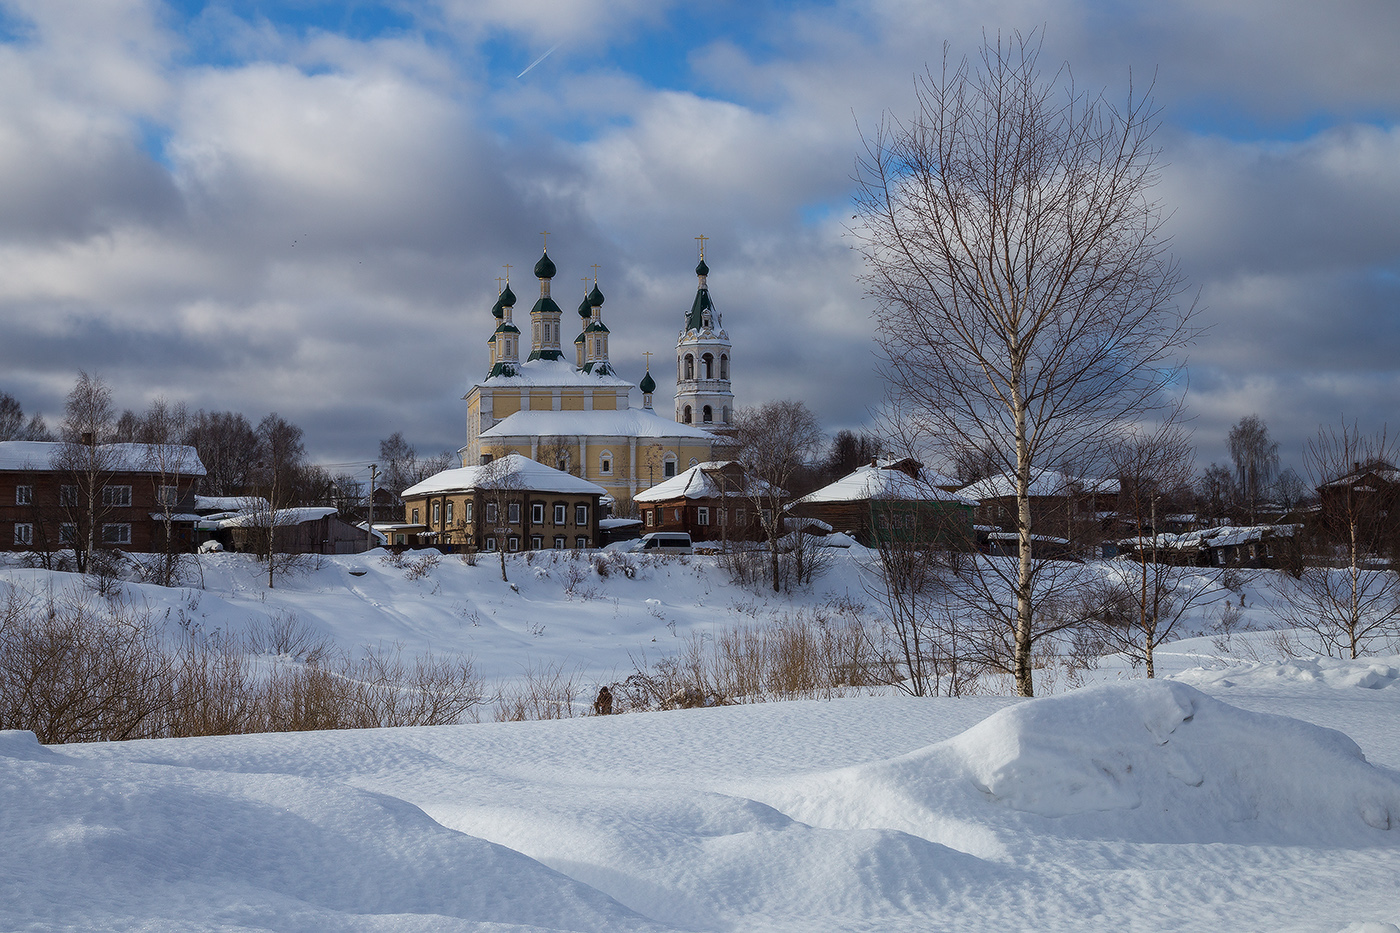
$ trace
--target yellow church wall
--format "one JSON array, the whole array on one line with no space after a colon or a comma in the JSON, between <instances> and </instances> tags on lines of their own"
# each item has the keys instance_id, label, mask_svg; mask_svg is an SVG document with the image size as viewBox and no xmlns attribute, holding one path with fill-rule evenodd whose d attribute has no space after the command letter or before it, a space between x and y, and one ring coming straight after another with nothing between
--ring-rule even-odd
<instances>
[{"instance_id":1,"label":"yellow church wall","mask_svg":"<svg viewBox=\"0 0 1400 933\"><path fill-rule=\"evenodd\" d=\"M553 392L545 391L547 392L530 392L530 410L551 410L553 406Z\"/></svg>"},{"instance_id":2,"label":"yellow church wall","mask_svg":"<svg viewBox=\"0 0 1400 933\"><path fill-rule=\"evenodd\" d=\"M493 395L493 417L495 421L499 421L521 410L520 394L515 392L496 391Z\"/></svg>"},{"instance_id":3,"label":"yellow church wall","mask_svg":"<svg viewBox=\"0 0 1400 933\"><path fill-rule=\"evenodd\" d=\"M594 395L593 406L595 410L617 410L617 399L615 395L601 393L597 391Z\"/></svg>"},{"instance_id":4,"label":"yellow church wall","mask_svg":"<svg viewBox=\"0 0 1400 933\"><path fill-rule=\"evenodd\" d=\"M571 411L580 411L584 410L584 394L581 392L567 392L562 395L561 402L561 406L562 410Z\"/></svg>"}]
</instances>

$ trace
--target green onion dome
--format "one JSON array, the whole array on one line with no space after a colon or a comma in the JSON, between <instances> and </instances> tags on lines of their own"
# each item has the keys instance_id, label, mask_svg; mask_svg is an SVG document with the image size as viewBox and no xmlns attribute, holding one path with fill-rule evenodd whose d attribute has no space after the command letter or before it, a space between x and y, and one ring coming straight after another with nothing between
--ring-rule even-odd
<instances>
[{"instance_id":1,"label":"green onion dome","mask_svg":"<svg viewBox=\"0 0 1400 933\"><path fill-rule=\"evenodd\" d=\"M534 273L537 278L546 279L552 279L556 273L556 267L545 252L536 264L534 268Z\"/></svg>"},{"instance_id":2,"label":"green onion dome","mask_svg":"<svg viewBox=\"0 0 1400 933\"><path fill-rule=\"evenodd\" d=\"M640 390L644 393L650 394L655 392L656 384L649 371L644 376L639 385Z\"/></svg>"},{"instance_id":3,"label":"green onion dome","mask_svg":"<svg viewBox=\"0 0 1400 933\"><path fill-rule=\"evenodd\" d=\"M587 297L585 297L579 305L577 310L580 317L586 319L591 317L591 306Z\"/></svg>"},{"instance_id":4,"label":"green onion dome","mask_svg":"<svg viewBox=\"0 0 1400 933\"><path fill-rule=\"evenodd\" d=\"M593 307L601 307L605 300L603 294L595 283L587 299L588 303Z\"/></svg>"},{"instance_id":5,"label":"green onion dome","mask_svg":"<svg viewBox=\"0 0 1400 933\"><path fill-rule=\"evenodd\" d=\"M700 276L707 276L709 272L709 268L702 258L695 269L696 274Z\"/></svg>"}]
</instances>

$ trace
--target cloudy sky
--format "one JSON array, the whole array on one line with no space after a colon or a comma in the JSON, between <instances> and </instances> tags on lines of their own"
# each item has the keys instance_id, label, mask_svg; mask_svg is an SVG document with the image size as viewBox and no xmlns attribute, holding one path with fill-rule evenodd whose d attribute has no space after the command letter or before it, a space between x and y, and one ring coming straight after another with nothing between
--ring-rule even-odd
<instances>
[{"instance_id":1,"label":"cloudy sky","mask_svg":"<svg viewBox=\"0 0 1400 933\"><path fill-rule=\"evenodd\" d=\"M606 0L210 0L0 0L0 388L55 423L79 369L101 374L122 406L140 410L155 396L260 417L272 409L306 428L309 451L323 463L367 462L395 429L426 453L465 443L464 391L486 372L491 303L507 262L522 302L536 290L529 273L547 229L557 295L572 296L597 262L616 366L635 382L651 350L662 397L670 396L675 334L693 295L697 234L706 234L711 290L736 346L734 380L738 404L803 398L830 430L863 425L882 400L858 255L847 229L861 126L912 112L914 76L950 42L954 55L975 54L985 32L1045 29L1045 61L1068 61L1079 84L1121 92L1154 76L1166 168L1157 195L1170 212L1175 253L1200 296L1207 335L1191 352L1190 387L1199 466L1224 458L1224 432L1243 415L1259 413L1293 464L1319 423L1356 418L1367 431L1392 420L1400 386L1400 6L1392 0L850 0L846 2Z\"/></svg>"}]
</instances>

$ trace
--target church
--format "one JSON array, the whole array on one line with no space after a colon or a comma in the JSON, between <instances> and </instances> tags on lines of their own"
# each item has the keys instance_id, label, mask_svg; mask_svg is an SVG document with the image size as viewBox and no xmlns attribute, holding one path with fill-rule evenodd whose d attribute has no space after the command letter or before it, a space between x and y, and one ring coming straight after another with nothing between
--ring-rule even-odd
<instances>
[{"instance_id":1,"label":"church","mask_svg":"<svg viewBox=\"0 0 1400 933\"><path fill-rule=\"evenodd\" d=\"M716 448L726 445L734 410L730 379L731 343L709 293L702 241L696 295L682 323L676 345L677 381L674 418L662 416L652 407L656 384L648 369L636 386L618 374L609 358L609 328L603 321L604 298L596 280L577 308L580 329L571 360L562 348L567 316L550 294L557 268L545 251L533 269L541 294L529 312L529 352L521 361L525 334L513 319L517 299L508 281L491 310L497 324L489 340L490 373L467 392L468 442L459 452L463 466L477 465L515 452L605 487L614 500L618 514L630 514L633 495L713 457ZM642 408L631 408L631 390L640 388Z\"/></svg>"}]
</instances>

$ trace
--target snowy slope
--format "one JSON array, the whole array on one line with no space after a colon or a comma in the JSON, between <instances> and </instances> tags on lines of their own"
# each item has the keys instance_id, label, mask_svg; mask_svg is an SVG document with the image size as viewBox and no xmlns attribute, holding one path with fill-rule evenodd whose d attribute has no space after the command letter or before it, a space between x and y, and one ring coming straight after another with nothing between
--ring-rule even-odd
<instances>
[{"instance_id":1,"label":"snowy slope","mask_svg":"<svg viewBox=\"0 0 1400 933\"><path fill-rule=\"evenodd\" d=\"M0 739L0 930L1182 930L1394 931L1400 906L1400 658L1354 661L1272 658L1267 632L1191 637L1164 647L1157 664L1172 679L1148 683L1116 657L1081 675L1091 686L1027 702L998 697L923 700L880 696L555 721L39 747L28 733L0 733ZM127 586L125 595L174 628L235 629L257 617L292 611L344 645L401 642L407 650L470 650L493 678L545 660L579 665L598 678L627 671L630 652L672 650L686 634L863 594L855 565L845 556L813 590L787 602L737 590L706 559L639 563L634 575L582 573L566 554L511 559L509 586L492 559L471 568L447 558L420 577L373 554L335 559L268 592L255 565L231 554L204 561L205 590ZM1249 589L1245 619L1264 626L1273 617L1266 579ZM62 579L13 568L0 578L34 589Z\"/></svg>"}]
</instances>

